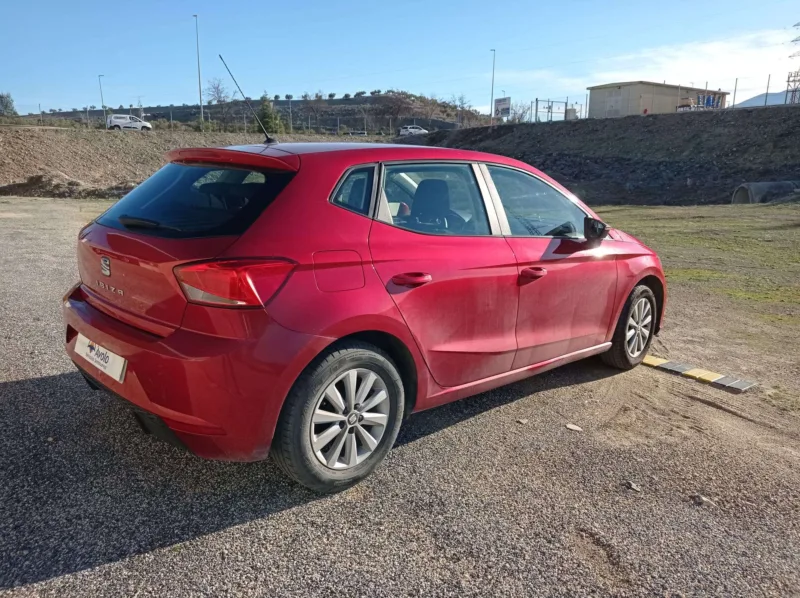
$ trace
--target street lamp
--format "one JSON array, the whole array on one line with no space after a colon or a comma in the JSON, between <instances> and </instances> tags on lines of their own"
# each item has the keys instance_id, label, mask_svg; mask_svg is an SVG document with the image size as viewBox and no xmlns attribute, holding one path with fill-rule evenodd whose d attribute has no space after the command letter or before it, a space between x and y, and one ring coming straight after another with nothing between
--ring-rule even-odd
<instances>
[{"instance_id":1,"label":"street lamp","mask_svg":"<svg viewBox=\"0 0 800 598\"><path fill-rule=\"evenodd\" d=\"M102 83L101 79L104 75L100 74L102 75L98 75L98 79L101 97L101 106L103 110L104 118L104 126L107 130L108 125L107 124L106 110L104 101L103 96Z\"/></svg>"},{"instance_id":2,"label":"street lamp","mask_svg":"<svg viewBox=\"0 0 800 598\"><path fill-rule=\"evenodd\" d=\"M493 53L492 81L491 84L490 109L490 126L494 125L493 124L493 120L494 110L493 103L494 99L493 96L494 88L495 68L496 50L494 49L489 50Z\"/></svg>"},{"instance_id":3,"label":"street lamp","mask_svg":"<svg viewBox=\"0 0 800 598\"><path fill-rule=\"evenodd\" d=\"M204 123L203 104L202 91L201 76L200 61L199 38L199 32L198 15L194 13L193 17L195 18L196 30L196 38L197 58L198 80L198 87L200 107L201 125L201 133L204 129Z\"/></svg>"}]
</instances>

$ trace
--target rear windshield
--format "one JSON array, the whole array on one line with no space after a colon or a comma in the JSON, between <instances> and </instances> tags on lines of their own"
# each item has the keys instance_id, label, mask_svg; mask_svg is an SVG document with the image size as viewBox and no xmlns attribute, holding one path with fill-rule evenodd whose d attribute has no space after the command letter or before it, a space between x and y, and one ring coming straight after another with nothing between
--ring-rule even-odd
<instances>
[{"instance_id":1,"label":"rear windshield","mask_svg":"<svg viewBox=\"0 0 800 598\"><path fill-rule=\"evenodd\" d=\"M180 238L217 236L242 234L287 185L294 173L246 170L207 165L185 165L169 163L128 194L97 219L98 223L109 227L162 237Z\"/></svg>"}]
</instances>

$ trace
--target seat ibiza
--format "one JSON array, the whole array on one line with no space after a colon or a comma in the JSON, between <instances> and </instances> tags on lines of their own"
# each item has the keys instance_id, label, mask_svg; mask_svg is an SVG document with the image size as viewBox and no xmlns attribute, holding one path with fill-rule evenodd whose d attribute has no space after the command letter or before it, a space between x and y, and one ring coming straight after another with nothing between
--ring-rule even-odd
<instances>
[{"instance_id":1,"label":"seat ibiza","mask_svg":"<svg viewBox=\"0 0 800 598\"><path fill-rule=\"evenodd\" d=\"M617 369L639 365L660 325L667 293L659 257L636 239L606 225L570 192L531 166L509 158L477 152L400 145L279 143L214 149L179 149L167 154L168 164L80 231L76 249L81 281L63 299L67 352L92 387L106 390L130 404L144 430L206 458L252 462L271 455L289 476L318 492L347 488L369 474L386 457L407 415L478 393L596 354Z\"/></svg>"}]
</instances>

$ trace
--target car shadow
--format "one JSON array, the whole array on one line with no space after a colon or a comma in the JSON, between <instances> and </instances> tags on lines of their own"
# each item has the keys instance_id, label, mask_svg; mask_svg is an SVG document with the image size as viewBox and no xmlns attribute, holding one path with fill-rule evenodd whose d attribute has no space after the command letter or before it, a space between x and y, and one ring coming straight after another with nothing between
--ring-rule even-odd
<instances>
[{"instance_id":1,"label":"car shadow","mask_svg":"<svg viewBox=\"0 0 800 598\"><path fill-rule=\"evenodd\" d=\"M89 389L82 377L76 372L0 384L0 481L0 590L53 578L176 544L317 500L318 496L287 480L270 461L246 464L205 461L143 434L123 402ZM466 419L536 392L606 377L614 372L589 360L490 392L412 416L404 425L397 444L408 444Z\"/></svg>"},{"instance_id":2,"label":"car shadow","mask_svg":"<svg viewBox=\"0 0 800 598\"><path fill-rule=\"evenodd\" d=\"M600 380L621 373L605 365L595 356L494 390L415 414L403 424L395 446L410 443L488 411L539 392Z\"/></svg>"}]
</instances>

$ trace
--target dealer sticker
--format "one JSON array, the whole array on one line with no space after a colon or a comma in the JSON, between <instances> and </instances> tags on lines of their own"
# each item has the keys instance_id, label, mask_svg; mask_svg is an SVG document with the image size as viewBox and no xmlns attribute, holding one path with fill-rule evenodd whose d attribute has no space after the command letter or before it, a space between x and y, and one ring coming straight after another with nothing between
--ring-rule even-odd
<instances>
[{"instance_id":1,"label":"dealer sticker","mask_svg":"<svg viewBox=\"0 0 800 598\"><path fill-rule=\"evenodd\" d=\"M76 353L97 368L118 382L123 382L126 371L127 360L92 341L86 337L79 333L77 337L75 349Z\"/></svg>"}]
</instances>

